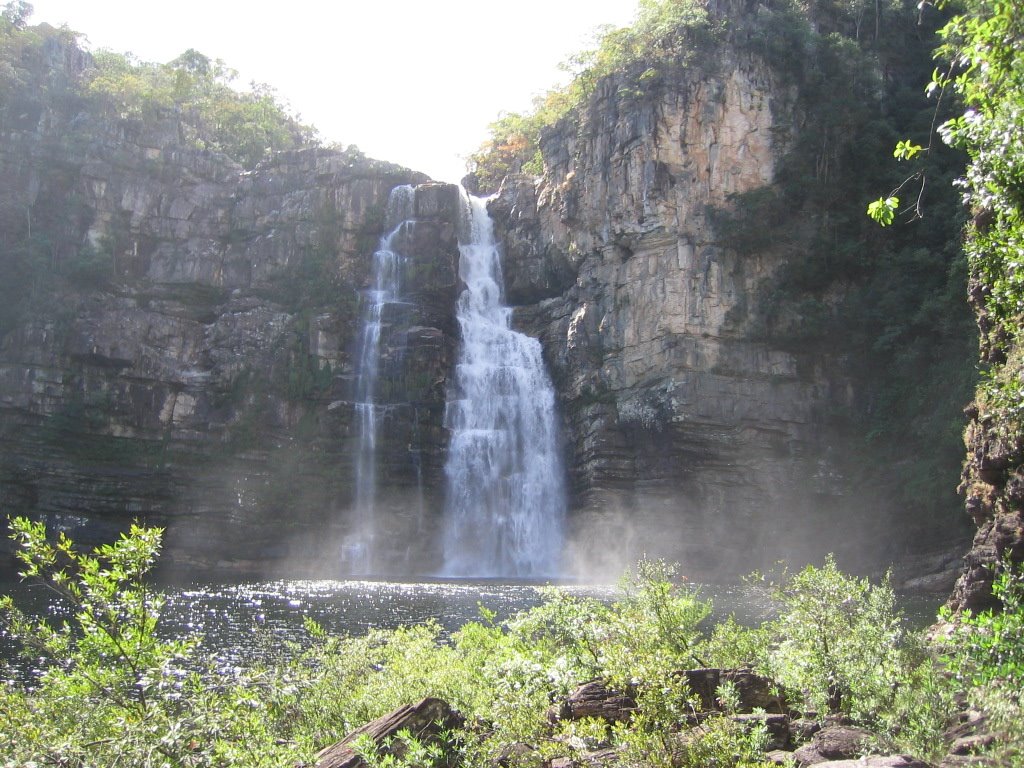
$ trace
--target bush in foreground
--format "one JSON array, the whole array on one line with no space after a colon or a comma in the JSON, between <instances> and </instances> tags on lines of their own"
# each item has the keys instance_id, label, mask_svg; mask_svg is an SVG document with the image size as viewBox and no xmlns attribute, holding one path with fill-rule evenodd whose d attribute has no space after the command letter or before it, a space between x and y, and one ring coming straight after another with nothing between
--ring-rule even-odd
<instances>
[{"instance_id":1,"label":"bush in foreground","mask_svg":"<svg viewBox=\"0 0 1024 768\"><path fill-rule=\"evenodd\" d=\"M616 749L616 764L655 766L759 766L767 758L768 730L729 719L738 693L727 684L719 690L716 713L703 712L681 669L748 666L774 679L793 710L823 719L835 714L871 729L885 747L930 758L944 753L942 734L953 713L953 693L962 687L970 696L982 690L1006 733L1019 744L1021 655L1015 639L1022 623L1020 576L999 582L1005 613L966 618L960 626L961 643L946 672L902 621L889 587L843 576L830 559L822 568L808 567L779 586L780 616L754 629L729 620L709 626L710 605L696 590L680 585L667 565L645 562L624 579L619 597L610 603L546 587L541 605L498 624L487 611L446 640L434 623L359 636L332 637L310 622L308 646L282 649L282 662L226 675L203 660L196 637L169 639L160 636L161 597L145 584L160 549L160 531L135 527L115 543L82 554L64 536L50 542L42 525L18 519L12 525L26 577L42 580L59 593L67 610L57 620L24 616L7 597L0 602L3 618L31 656L44 659L43 673L30 684L9 681L0 691L0 765L268 766L313 764L316 752L371 720L427 696L442 698L462 713L466 724L448 739L455 747L445 752L409 737L405 757L376 756L368 744L357 744L372 765L418 764L540 765L555 757L576 757L601 747ZM621 722L550 717L550 706L590 679L634 696L637 711Z\"/></svg>"}]
</instances>

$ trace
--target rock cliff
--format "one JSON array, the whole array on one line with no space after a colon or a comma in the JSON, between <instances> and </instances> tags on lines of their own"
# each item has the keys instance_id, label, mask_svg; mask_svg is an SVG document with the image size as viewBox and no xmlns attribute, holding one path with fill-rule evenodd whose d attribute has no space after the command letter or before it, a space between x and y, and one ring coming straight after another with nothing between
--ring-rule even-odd
<instances>
[{"instance_id":1,"label":"rock cliff","mask_svg":"<svg viewBox=\"0 0 1024 768\"><path fill-rule=\"evenodd\" d=\"M1024 438L1015 412L996 400L984 387L979 387L977 399L965 411L968 420L965 436L967 455L962 474L961 489L965 494L967 511L977 528L971 547L963 561L963 568L948 603L954 611L968 610L976 612L999 607L999 601L992 593L992 584L999 565L1003 563L1024 564ZM970 301L978 319L981 341L981 361L997 372L990 380L999 383L1020 381L1024 370L1024 352L985 304L991 290L990 279L979 271L970 280Z\"/></svg>"},{"instance_id":2,"label":"rock cliff","mask_svg":"<svg viewBox=\"0 0 1024 768\"><path fill-rule=\"evenodd\" d=\"M40 241L46 285L33 291L31 306L11 320L0 342L0 504L7 513L32 512L87 542L105 539L133 517L168 527L167 554L174 563L256 568L292 555L291 542L302 543L304 567L313 569L319 555L335 564L352 502L353 395L360 303L392 187L427 181L425 176L348 151L311 148L281 153L250 171L217 153L194 147L174 115L147 121L121 119L74 100L51 100L28 116L6 114L0 145L0 215L8 257ZM416 222L403 242L411 311L388 320L382 365L388 409L381 451L382 502L393 525L408 529L419 509L437 509L446 438L440 426L455 330L451 312L457 286L457 188L424 185L416 195ZM91 66L87 54L54 43L50 75L74 84ZM403 567L423 567L432 549L410 556L405 535L386 553Z\"/></svg>"},{"instance_id":3,"label":"rock cliff","mask_svg":"<svg viewBox=\"0 0 1024 768\"><path fill-rule=\"evenodd\" d=\"M917 446L916 422L959 411L970 388L935 373L936 396L913 417L913 391L933 354L947 373L970 369L970 333L959 284L951 294L886 263L925 258L941 278L950 268L938 242L907 247L879 241L857 222L862 185L874 171L854 145L871 143L886 111L882 89L913 76L911 58L885 62L837 16L815 19L803 38L800 20L758 3L722 0L707 4L715 47L697 41L697 54L659 55L629 63L601 79L580 106L541 132L542 176L507 176L490 208L504 243L507 290L521 326L542 339L561 399L573 493L573 568L615 571L643 554L664 556L705 577L767 567L782 557L800 562L832 550L848 568L865 568L908 558L903 572L937 571L926 579L938 592L949 588L964 535L951 482L958 460L955 430ZM915 282L920 300L888 296L885 284ZM895 343L920 352L916 368L897 358L884 351ZM925 318L944 301L951 306L941 330ZM936 552L910 566L908 553L923 546ZM941 457L930 467L914 458L919 450ZM828 68L849 67L847 79L829 80ZM915 482L944 493L907 494ZM912 322L898 317L901 305L917 315ZM848 31L860 44L836 43ZM880 424L883 440L866 436ZM865 324L855 330L844 326L852 318ZM886 402L900 403L892 417Z\"/></svg>"},{"instance_id":4,"label":"rock cliff","mask_svg":"<svg viewBox=\"0 0 1024 768\"><path fill-rule=\"evenodd\" d=\"M142 120L110 112L81 95L91 60L74 46L59 41L47 47L45 98L25 109L0 109L0 226L7 259L25 289L0 310L0 503L7 512L36 514L87 542L106 538L133 517L167 527L168 560L181 566L335 574L359 570L352 551L359 428L355 403L362 316L375 250L385 230L388 195L398 185L416 184L413 223L398 236L403 292L381 320L374 548L390 574L436 570L448 435L443 422L457 343L459 193L456 187L347 151L310 147L279 153L249 169L199 143L172 110ZM670 557L697 578L734 576L788 557L801 561L834 550L849 567L880 565L893 558L894 503L847 471L857 449L827 415L860 398L847 349L764 334L764 294L794 263L794 242L823 217L803 210L765 220L758 247L747 247L723 222L754 210L750 196L776 188L813 117L794 74L766 57L750 24L770 10L744 0L721 0L711 10L739 23L706 58L659 68L640 63L602 78L578 109L542 134L543 176L508 175L490 206L503 247L506 294L518 327L541 339L558 393L570 487L570 547L560 568L570 574L612 576L644 555ZM817 307L838 303L850 284L838 281L819 293Z\"/></svg>"},{"instance_id":5,"label":"rock cliff","mask_svg":"<svg viewBox=\"0 0 1024 768\"><path fill-rule=\"evenodd\" d=\"M676 558L695 573L732 573L769 564L786 555L806 556L850 542L851 530L813 531L844 495L820 414L837 384L824 373L825 359L749 340L740 311L781 262L778 254L743 254L722 246L709 216L714 208L728 206L733 195L770 185L791 131L792 97L761 61L749 56L725 57L710 76L706 69L672 73L638 98L626 90L627 77L607 79L592 97L579 126L567 121L546 134L542 147L546 165L544 178L509 177L490 207L504 236L508 297L521 305L518 320L544 340L563 406L577 512L574 518L574 557L581 567L614 570L645 554Z\"/></svg>"}]
</instances>

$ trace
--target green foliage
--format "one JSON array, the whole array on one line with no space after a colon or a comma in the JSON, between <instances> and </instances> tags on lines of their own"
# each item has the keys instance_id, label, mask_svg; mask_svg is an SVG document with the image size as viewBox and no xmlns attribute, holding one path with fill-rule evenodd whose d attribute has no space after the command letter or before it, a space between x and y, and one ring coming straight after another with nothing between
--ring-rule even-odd
<instances>
[{"instance_id":1,"label":"green foliage","mask_svg":"<svg viewBox=\"0 0 1024 768\"><path fill-rule=\"evenodd\" d=\"M742 628L733 621L705 628L709 605L675 582L671 567L645 561L623 581L619 597L609 603L544 588L542 604L498 626L489 612L445 639L436 623L371 632L361 637L332 636L307 620L308 643L283 649L279 662L230 674L204 663L197 638L166 639L159 630L162 597L144 584L161 544L159 531L134 527L117 542L84 555L64 536L50 542L42 525L18 519L12 524L26 578L44 580L61 594L67 607L53 618L26 618L4 597L1 614L31 654L49 658L45 673L29 687L12 683L0 687L0 759L12 764L204 766L309 764L314 754L367 722L428 695L446 699L466 717L466 727L445 735L448 753L412 734L400 734L382 751L365 739L355 746L371 765L395 767L448 764L491 766L504 753L507 764L526 766L609 746L618 749L620 764L643 766L762 766L768 743L767 730L729 719L739 693L725 685L718 692L726 713L701 713L679 670L705 663L754 666L784 682L794 706L835 708L874 728L882 739L910 753L933 758L941 753L958 678L981 690L1003 685L1019 694L1022 670L1019 638L1024 580L1018 575L997 581L1005 613L967 618L961 632L966 641L953 664L960 676L945 675L903 629L889 588L842 575L830 559L822 568L807 568L780 585L781 615L759 628ZM639 707L630 720L610 725L601 720L549 723L547 709L581 683L596 678L633 695ZM507 756L513 744L532 745L516 758Z\"/></svg>"},{"instance_id":2,"label":"green foliage","mask_svg":"<svg viewBox=\"0 0 1024 768\"><path fill-rule=\"evenodd\" d=\"M964 100L964 113L946 122L939 130L944 140L967 151L970 161L961 184L966 202L971 206L973 217L966 227L965 247L972 272L981 285L979 301L985 317L983 343L991 359L1003 358L1012 346L1021 344L1021 319L1024 314L1024 279L1020 265L1024 244L1024 141L1020 128L1024 113L1024 65L1018 52L1024 44L1024 25L1018 4L1004 0L969 0L944 29L940 56L952 65L949 74L934 73L937 87L950 87ZM1007 389L1020 390L1019 374L996 369L981 389L991 413L1003 413L999 406L1005 401L1018 403L1020 396L1006 398Z\"/></svg>"},{"instance_id":3,"label":"green foliage","mask_svg":"<svg viewBox=\"0 0 1024 768\"><path fill-rule=\"evenodd\" d=\"M1024 644L1020 643L1024 635L1024 569L1010 564L1001 566L993 582L992 594L999 602L999 610L987 610L978 614L968 613L960 618L953 642L954 651L949 665L963 682L975 688L983 688L998 684L1019 692L1024 692ZM945 618L953 618L947 614Z\"/></svg>"},{"instance_id":4,"label":"green foliage","mask_svg":"<svg viewBox=\"0 0 1024 768\"><path fill-rule=\"evenodd\" d=\"M724 768L750 768L768 765L765 756L769 739L767 730L763 724L752 727L746 726L725 717L718 716L710 718L700 725L681 736L674 734L657 735L637 729L626 737L624 755L626 765L645 766L657 766L665 768L705 768L709 766L720 766Z\"/></svg>"},{"instance_id":5,"label":"green foliage","mask_svg":"<svg viewBox=\"0 0 1024 768\"><path fill-rule=\"evenodd\" d=\"M96 70L88 85L89 92L100 104L124 118L137 118L150 121L174 116L181 121L186 137L197 146L222 152L250 168L273 152L302 146L313 139L313 131L290 116L269 86L255 83L245 92L235 90L232 84L238 74L219 60L212 60L193 49L189 50L166 65L137 61L129 55L103 51L95 55Z\"/></svg>"},{"instance_id":6,"label":"green foliage","mask_svg":"<svg viewBox=\"0 0 1024 768\"><path fill-rule=\"evenodd\" d=\"M26 25L29 18L33 12L33 6L25 0L10 0L10 2L6 3L0 17L5 25L9 25L17 29L23 29Z\"/></svg>"},{"instance_id":7,"label":"green foliage","mask_svg":"<svg viewBox=\"0 0 1024 768\"><path fill-rule=\"evenodd\" d=\"M612 75L625 75L620 90L634 97L642 97L659 82L662 69L679 69L693 62L699 53L710 53L722 31L711 22L705 7L694 0L640 0L636 17L631 25L621 28L605 28L598 34L596 47L574 54L562 67L573 75L568 85L553 89L535 99L533 110L527 114L515 113L504 114L489 126L490 138L469 158L468 165L483 189L495 190L508 173L519 172L540 175L545 168L540 146L542 133L582 106L594 92L600 82Z\"/></svg>"},{"instance_id":8,"label":"green foliage","mask_svg":"<svg viewBox=\"0 0 1024 768\"><path fill-rule=\"evenodd\" d=\"M923 147L907 140L902 140L897 143L893 153L894 157L901 160L912 158L922 151Z\"/></svg>"},{"instance_id":9,"label":"green foliage","mask_svg":"<svg viewBox=\"0 0 1024 768\"><path fill-rule=\"evenodd\" d=\"M891 708L894 686L907 666L905 629L894 606L894 593L888 584L877 585L841 574L831 556L821 568L809 566L788 580L777 592L783 612L770 628L775 642L768 658L768 667L773 677L790 690L798 692L809 708L820 713L843 712L862 722L869 722L873 714Z\"/></svg>"},{"instance_id":10,"label":"green foliage","mask_svg":"<svg viewBox=\"0 0 1024 768\"><path fill-rule=\"evenodd\" d=\"M954 622L954 631L948 642L946 662L972 703L982 707L992 719L998 737L988 756L1001 765L1024 765L1024 644L1020 641L1024 634L1024 569L1021 565L1007 562L998 565L991 592L999 603L998 607L975 615L969 612L956 618L944 611L942 618Z\"/></svg>"},{"instance_id":11,"label":"green foliage","mask_svg":"<svg viewBox=\"0 0 1024 768\"><path fill-rule=\"evenodd\" d=\"M622 598L610 604L576 596L554 588L541 589L545 604L508 623L510 634L558 661L557 665L578 679L602 678L621 688L636 686L644 681L667 678L674 671L701 665L698 656L702 633L699 628L710 613L712 607L692 591L673 584L674 569L659 561L641 561L635 573L625 575L621 586Z\"/></svg>"},{"instance_id":12,"label":"green foliage","mask_svg":"<svg viewBox=\"0 0 1024 768\"><path fill-rule=\"evenodd\" d=\"M899 197L893 196L871 202L867 210L870 217L883 226L887 226L893 223L900 201Z\"/></svg>"},{"instance_id":13,"label":"green foliage","mask_svg":"<svg viewBox=\"0 0 1024 768\"><path fill-rule=\"evenodd\" d=\"M951 90L961 101L963 112L946 120L936 130L946 143L966 151L970 160L963 178L956 183L965 190L964 201L972 208L972 219L965 227L965 248L972 273L980 284L975 296L984 317L982 324L984 356L997 362L979 388L978 403L990 413L1019 424L1021 382L1016 372L1004 370L1003 362L1010 348L1021 341L1021 318L1024 307L1024 280L1021 276L1020 256L1024 249L1024 196L1021 192L1024 144L1020 129L1024 106L1024 66L1018 53L1024 41L1024 26L1018 4L1008 0L968 0L955 6L957 12L940 31L941 44L936 53L946 69L934 68L927 91L941 97ZM899 141L894 153L897 158L910 157L922 149L908 140ZM869 206L869 214L882 224L890 223L876 201ZM953 5L942 0L936 4L941 8ZM937 109L933 121L943 117Z\"/></svg>"},{"instance_id":14,"label":"green foliage","mask_svg":"<svg viewBox=\"0 0 1024 768\"><path fill-rule=\"evenodd\" d=\"M33 660L41 656L47 666L31 689L0 686L0 735L0 759L15 765L48 764L67 766L115 765L164 766L282 765L295 753L292 748L280 743L270 706L263 699L260 673L235 678L204 664L198 652L198 638L169 639L161 636L159 625L165 598L145 583L160 551L161 530L134 526L118 541L83 554L63 534L50 541L43 524L17 518L10 523L25 578L43 582L61 598L62 610L51 618L28 617L15 608L9 596L0 598L0 617Z\"/></svg>"}]
</instances>

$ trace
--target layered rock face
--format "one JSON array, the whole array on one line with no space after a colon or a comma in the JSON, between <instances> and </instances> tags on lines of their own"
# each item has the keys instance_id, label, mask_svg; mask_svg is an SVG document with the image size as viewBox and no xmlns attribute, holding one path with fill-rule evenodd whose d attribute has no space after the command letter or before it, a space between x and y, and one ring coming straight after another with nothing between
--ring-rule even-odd
<instances>
[{"instance_id":1,"label":"layered rock face","mask_svg":"<svg viewBox=\"0 0 1024 768\"><path fill-rule=\"evenodd\" d=\"M575 497L573 564L582 571L613 571L645 553L680 560L685 571L704 576L748 571L786 556L845 550L869 537L869 516L858 527L841 525L840 508L848 508L819 411L842 392L842 384L822 373L828 361L751 340L745 321L748 303L786 256L742 253L721 246L710 214L731 205L730 196L769 185L792 130L792 98L757 58L725 54L715 66L665 73L640 96L630 90L636 79L609 77L590 101L580 126L566 122L544 137L545 176L536 183L528 177L509 177L491 207L504 241L509 300L519 305L518 322L542 338L564 409L567 446Z\"/></svg>"},{"instance_id":2,"label":"layered rock face","mask_svg":"<svg viewBox=\"0 0 1024 768\"><path fill-rule=\"evenodd\" d=\"M0 340L0 501L5 513L32 512L87 543L108 538L131 519L168 526L168 560L182 564L259 567L301 551L302 570L347 568L337 549L352 505L353 399L361 299L391 188L426 181L424 176L352 153L314 148L284 153L248 172L222 155L190 147L173 115L144 123L96 114L70 99L4 125L0 153L0 219L7 248L46 238L46 273L62 276ZM411 310L386 319L381 364L386 412L378 473L394 536L384 535L386 555L399 570L428 568L435 553L428 546L411 553L411 519L438 508L445 439L441 424L455 330L451 311L458 285L457 187L425 185L417 192L415 221L401 247ZM89 64L87 55L66 50L53 58L54 76L72 80Z\"/></svg>"},{"instance_id":3,"label":"layered rock face","mask_svg":"<svg viewBox=\"0 0 1024 768\"><path fill-rule=\"evenodd\" d=\"M457 341L459 195L457 188L355 153L313 148L283 153L251 170L192 145L172 114L144 122L98 113L73 99L9 117L0 127L0 228L7 242L26 249L45 233L41 272L55 277L30 310L10 321L0 306L0 503L8 513L33 512L85 542L104 540L133 517L168 527L167 559L176 564L333 575L359 570L349 555L355 520L360 335L374 252L385 229L388 194L398 185L417 184L412 221L393 242L401 258L401 301L383 308L378 366L374 560L389 574L437 571L448 437L444 422ZM762 341L753 332L759 294L788 259L783 244L746 252L717 229L718 213L735 210L734 196L771 186L800 121L797 94L754 53L726 44L705 62L607 76L579 114L545 133L543 177L509 176L489 206L502 242L506 296L519 328L541 339L559 398L571 498L569 550L557 567L566 574L613 576L645 554L678 560L684 572L703 579L747 573L786 557L801 561L834 550L846 566L869 564L856 556L884 541L884 513L866 488L853 492L841 468L846 449L830 431L823 413L853 397L840 357ZM79 52L54 49L53 76L73 81L89 63Z\"/></svg>"},{"instance_id":4,"label":"layered rock face","mask_svg":"<svg viewBox=\"0 0 1024 768\"><path fill-rule=\"evenodd\" d=\"M983 388L977 402L965 409L969 421L964 435L968 452L963 471L961 489L966 495L966 510L978 528L948 605L955 611L969 610L975 612L999 607L1000 603L991 590L997 567L1006 562L1018 564L1024 562L1024 437L1016 423L1003 412L985 413ZM977 315L981 339L981 359L984 363L1002 366L1001 376L1019 378L1024 366L1024 352L1019 345L1008 345L1002 330L986 308L985 299L989 289L982 274L971 278L969 294L972 307Z\"/></svg>"}]
</instances>

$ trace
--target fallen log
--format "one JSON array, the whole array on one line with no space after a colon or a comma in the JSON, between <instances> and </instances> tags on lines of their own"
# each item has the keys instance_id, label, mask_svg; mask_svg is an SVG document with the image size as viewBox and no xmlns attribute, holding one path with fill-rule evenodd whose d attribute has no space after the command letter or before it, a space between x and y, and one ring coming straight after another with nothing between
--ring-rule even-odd
<instances>
[{"instance_id":1,"label":"fallen log","mask_svg":"<svg viewBox=\"0 0 1024 768\"><path fill-rule=\"evenodd\" d=\"M415 704L403 706L354 730L339 742L327 747L317 754L315 768L366 768L367 762L351 745L368 737L373 743L379 756L392 755L400 759L407 750L407 744L396 736L405 730L416 740L425 745L440 744L448 750L451 746L444 739L446 733L463 725L463 719L447 702L436 698L426 698Z\"/></svg>"}]
</instances>

